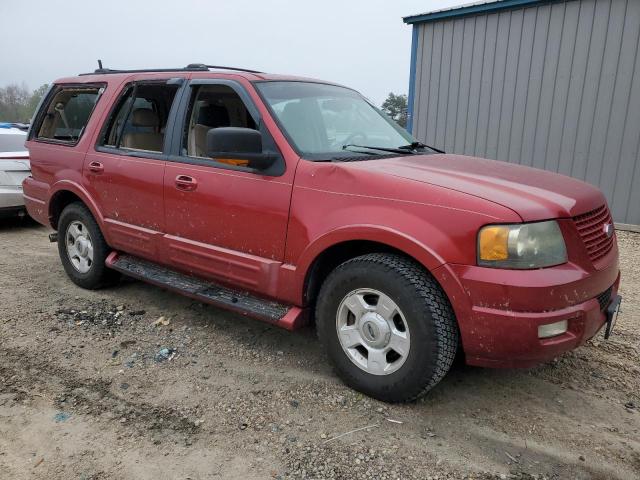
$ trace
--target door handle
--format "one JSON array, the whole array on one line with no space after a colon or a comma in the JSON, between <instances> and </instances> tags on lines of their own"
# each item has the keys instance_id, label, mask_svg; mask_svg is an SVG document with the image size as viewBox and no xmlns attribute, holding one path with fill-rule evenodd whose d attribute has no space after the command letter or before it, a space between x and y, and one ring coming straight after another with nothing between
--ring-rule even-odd
<instances>
[{"instance_id":1,"label":"door handle","mask_svg":"<svg viewBox=\"0 0 640 480\"><path fill-rule=\"evenodd\" d=\"M100 173L104 172L104 167L102 163L97 161L93 161L89 163L89 170L92 172L96 173Z\"/></svg>"},{"instance_id":2,"label":"door handle","mask_svg":"<svg viewBox=\"0 0 640 480\"><path fill-rule=\"evenodd\" d=\"M197 187L197 181L193 177L185 175L178 175L175 179L175 184L178 189L186 191L194 191Z\"/></svg>"}]
</instances>

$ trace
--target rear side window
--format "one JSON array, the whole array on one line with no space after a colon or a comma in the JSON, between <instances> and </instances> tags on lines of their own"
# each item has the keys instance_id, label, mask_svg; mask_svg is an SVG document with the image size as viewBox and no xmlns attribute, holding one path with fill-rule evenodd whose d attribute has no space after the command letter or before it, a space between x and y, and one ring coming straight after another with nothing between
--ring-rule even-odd
<instances>
[{"instance_id":1,"label":"rear side window","mask_svg":"<svg viewBox=\"0 0 640 480\"><path fill-rule=\"evenodd\" d=\"M76 144L82 135L97 101L104 88L103 86L71 86L67 87L61 87L55 92L46 106L36 133L35 138L41 140L55 141L61 143Z\"/></svg>"},{"instance_id":2,"label":"rear side window","mask_svg":"<svg viewBox=\"0 0 640 480\"><path fill-rule=\"evenodd\" d=\"M166 127L170 110L179 87L178 85L168 85L164 83L137 83L127 86L107 121L100 144L102 146L121 149L151 152L162 152Z\"/></svg>"}]
</instances>

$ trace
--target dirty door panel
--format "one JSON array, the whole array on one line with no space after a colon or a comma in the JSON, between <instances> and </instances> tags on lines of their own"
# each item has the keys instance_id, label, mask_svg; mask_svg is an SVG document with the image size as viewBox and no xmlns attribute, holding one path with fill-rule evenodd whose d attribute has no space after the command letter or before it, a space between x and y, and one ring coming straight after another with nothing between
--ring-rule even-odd
<instances>
[{"instance_id":1,"label":"dirty door panel","mask_svg":"<svg viewBox=\"0 0 640 480\"><path fill-rule=\"evenodd\" d=\"M204 156L202 145L210 128L230 126L256 129L260 123L254 108L253 113L245 106L248 99L239 95L237 90L226 85L212 83L204 85L192 85L185 95L182 130L178 155L167 162L164 184L165 189L166 227L165 245L171 263L181 270L220 280L245 289L268 295L275 294L277 275L284 256L286 232L292 185L278 176L263 175L245 167L224 163Z\"/></svg>"},{"instance_id":2,"label":"dirty door panel","mask_svg":"<svg viewBox=\"0 0 640 480\"><path fill-rule=\"evenodd\" d=\"M106 233L112 247L147 258L156 259L164 226L163 183L165 162L163 151L164 136L170 111L178 86L160 82L132 83L127 85L109 118L95 151L89 151L84 164L84 173L91 196L97 200L105 218Z\"/></svg>"}]
</instances>

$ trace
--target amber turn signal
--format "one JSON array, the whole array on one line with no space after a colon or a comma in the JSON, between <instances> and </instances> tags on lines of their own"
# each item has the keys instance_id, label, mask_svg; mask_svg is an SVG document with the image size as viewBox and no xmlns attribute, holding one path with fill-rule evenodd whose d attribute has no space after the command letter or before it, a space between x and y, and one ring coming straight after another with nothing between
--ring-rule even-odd
<instances>
[{"instance_id":1,"label":"amber turn signal","mask_svg":"<svg viewBox=\"0 0 640 480\"><path fill-rule=\"evenodd\" d=\"M479 246L480 260L490 261L503 260L508 259L508 245L509 227L497 225L483 228L480 232L479 239Z\"/></svg>"},{"instance_id":2,"label":"amber turn signal","mask_svg":"<svg viewBox=\"0 0 640 480\"><path fill-rule=\"evenodd\" d=\"M240 166L245 167L249 165L249 160L235 159L217 158L216 160L221 163L222 163L234 166Z\"/></svg>"}]
</instances>

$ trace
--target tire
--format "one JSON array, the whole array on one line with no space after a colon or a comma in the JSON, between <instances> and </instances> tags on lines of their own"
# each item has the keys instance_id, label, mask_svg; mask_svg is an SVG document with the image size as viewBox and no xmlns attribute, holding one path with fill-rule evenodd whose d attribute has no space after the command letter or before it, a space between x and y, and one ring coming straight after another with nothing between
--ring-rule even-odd
<instances>
[{"instance_id":1,"label":"tire","mask_svg":"<svg viewBox=\"0 0 640 480\"><path fill-rule=\"evenodd\" d=\"M119 278L119 273L106 267L105 260L111 250L107 244L98 225L90 211L84 204L78 202L67 205L59 216L58 227L58 249L62 264L69 278L77 285L83 288L92 290L101 288L115 283Z\"/></svg>"},{"instance_id":2,"label":"tire","mask_svg":"<svg viewBox=\"0 0 640 480\"><path fill-rule=\"evenodd\" d=\"M388 402L406 402L415 400L428 392L446 375L455 359L459 340L457 322L448 298L433 277L417 263L400 255L375 253L361 256L347 261L336 268L323 283L316 304L316 328L336 373L349 386L376 399ZM347 346L362 341L358 347ZM357 315L353 311L366 312Z\"/></svg>"}]
</instances>

